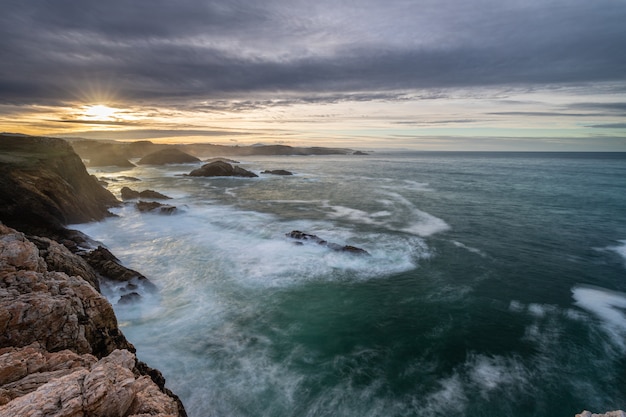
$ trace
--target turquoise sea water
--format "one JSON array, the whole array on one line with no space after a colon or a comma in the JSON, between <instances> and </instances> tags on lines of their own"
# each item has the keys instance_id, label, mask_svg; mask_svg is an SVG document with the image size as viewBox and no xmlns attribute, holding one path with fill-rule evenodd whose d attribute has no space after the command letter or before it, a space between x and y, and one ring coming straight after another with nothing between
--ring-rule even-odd
<instances>
[{"instance_id":1,"label":"turquoise sea water","mask_svg":"<svg viewBox=\"0 0 626 417\"><path fill-rule=\"evenodd\" d=\"M257 172L267 169L287 169L297 174L292 177L264 176L253 179L181 177L197 165L179 165L93 173L100 176L135 176L143 182L111 182L110 189L116 193L124 184L140 190L149 188L170 195L179 210L175 215L140 214L130 205L115 210L120 217L76 227L107 245L125 264L146 274L161 290L133 307L118 305L114 287L108 293L128 338L138 347L138 357L163 371L170 388L182 398L190 416L572 416L586 408L595 412L626 408L626 154L512 153L377 153L368 156L260 157L242 160L242 167ZM342 245L349 244L368 250L370 257L338 252L313 244L295 245L284 233L301 230Z\"/></svg>"}]
</instances>

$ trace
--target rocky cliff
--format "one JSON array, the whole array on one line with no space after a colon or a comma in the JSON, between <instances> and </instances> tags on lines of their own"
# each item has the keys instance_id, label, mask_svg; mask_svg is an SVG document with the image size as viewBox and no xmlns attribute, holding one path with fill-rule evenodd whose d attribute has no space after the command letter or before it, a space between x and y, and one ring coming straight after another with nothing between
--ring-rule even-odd
<instances>
[{"instance_id":1,"label":"rocky cliff","mask_svg":"<svg viewBox=\"0 0 626 417\"><path fill-rule=\"evenodd\" d=\"M67 258L70 265L81 265L80 258L61 245L46 249L46 258L24 234L0 224L0 417L29 416L184 416L185 412L179 400L165 388L162 376L136 359L134 347L120 331L111 305L95 288L79 275L70 275L62 270Z\"/></svg>"},{"instance_id":2,"label":"rocky cliff","mask_svg":"<svg viewBox=\"0 0 626 417\"><path fill-rule=\"evenodd\" d=\"M115 275L112 279L140 279L139 274L120 265L112 254L103 258L103 248L77 255L67 248L78 251L79 247L71 238L83 243L85 238L64 228L65 224L101 219L109 215L107 208L118 203L117 199L89 176L80 159L68 144L58 139L0 135L0 417L29 416L162 416L185 416L185 410L177 397L166 388L164 379L160 372L137 360L134 347L121 332L111 305L99 292L99 282L110 274Z\"/></svg>"},{"instance_id":3,"label":"rocky cliff","mask_svg":"<svg viewBox=\"0 0 626 417\"><path fill-rule=\"evenodd\" d=\"M64 225L102 219L110 215L108 208L120 203L115 196L99 184L96 179L88 174L82 161L69 144L63 140L53 138L0 135L0 219L6 224L27 233L49 235L62 231Z\"/></svg>"}]
</instances>

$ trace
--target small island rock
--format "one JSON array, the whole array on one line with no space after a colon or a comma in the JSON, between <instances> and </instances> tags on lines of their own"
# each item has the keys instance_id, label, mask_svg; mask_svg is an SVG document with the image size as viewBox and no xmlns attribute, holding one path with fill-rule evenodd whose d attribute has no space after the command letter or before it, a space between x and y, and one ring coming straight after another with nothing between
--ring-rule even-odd
<instances>
[{"instance_id":1,"label":"small island rock","mask_svg":"<svg viewBox=\"0 0 626 417\"><path fill-rule=\"evenodd\" d=\"M192 171L187 175L191 176L214 177L224 176L247 177L257 177L257 175L242 168L236 166L234 167L228 163L219 160L204 165L201 167Z\"/></svg>"},{"instance_id":2,"label":"small island rock","mask_svg":"<svg viewBox=\"0 0 626 417\"><path fill-rule=\"evenodd\" d=\"M278 170L266 170L261 173L263 174L267 174L283 176L289 176L293 175L293 173L289 171L280 169Z\"/></svg>"},{"instance_id":3,"label":"small island rock","mask_svg":"<svg viewBox=\"0 0 626 417\"><path fill-rule=\"evenodd\" d=\"M136 164L143 165L160 165L171 164L188 163L198 162L202 161L198 158L188 154L176 148L167 148L149 154L140 159Z\"/></svg>"}]
</instances>

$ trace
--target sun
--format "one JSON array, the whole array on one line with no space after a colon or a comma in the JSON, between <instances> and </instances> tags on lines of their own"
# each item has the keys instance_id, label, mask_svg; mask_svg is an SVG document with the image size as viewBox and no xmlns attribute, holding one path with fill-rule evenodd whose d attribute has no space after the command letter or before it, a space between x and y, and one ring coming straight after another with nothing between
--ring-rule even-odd
<instances>
[{"instance_id":1,"label":"sun","mask_svg":"<svg viewBox=\"0 0 626 417\"><path fill-rule=\"evenodd\" d=\"M85 106L83 112L83 116L89 119L105 121L114 120L118 109L112 108L105 105L98 104L98 105Z\"/></svg>"}]
</instances>

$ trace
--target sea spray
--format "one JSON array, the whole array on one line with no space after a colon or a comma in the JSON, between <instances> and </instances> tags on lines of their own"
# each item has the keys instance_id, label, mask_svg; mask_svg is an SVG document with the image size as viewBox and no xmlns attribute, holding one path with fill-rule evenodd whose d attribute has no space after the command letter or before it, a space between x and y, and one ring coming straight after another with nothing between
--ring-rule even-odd
<instances>
[{"instance_id":1,"label":"sea spray","mask_svg":"<svg viewBox=\"0 0 626 417\"><path fill-rule=\"evenodd\" d=\"M610 249L625 236L626 185L619 179L626 160L566 159L555 156L467 154L414 154L355 157L261 157L244 161L249 170L286 169L297 173L292 177L194 179L178 176L191 166L139 167L117 173L142 179L142 186L170 195L181 210L174 216L138 213L131 204L116 210L119 217L78 227L110 247L125 264L142 272L160 287L158 296L133 305L116 305L125 332L145 360L163 371L170 387L182 397L191 416L466 416L536 416L573 415L583 409L614 410L626 404L621 295L625 291L623 259ZM336 252L319 245L298 245L284 235L292 230L301 230L339 244L362 247L372 255L367 258Z\"/></svg>"}]
</instances>

